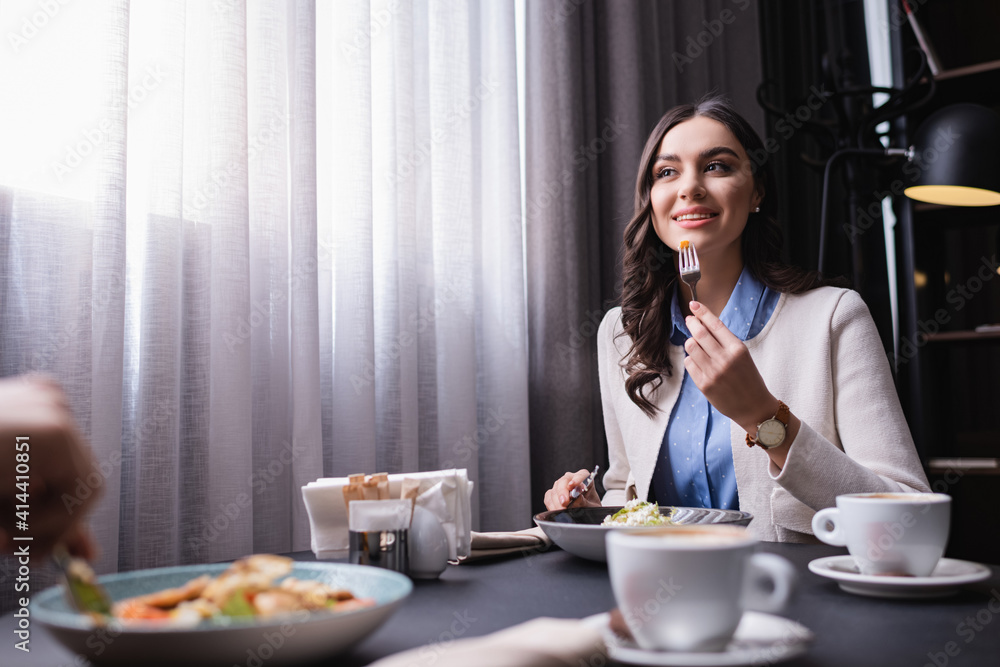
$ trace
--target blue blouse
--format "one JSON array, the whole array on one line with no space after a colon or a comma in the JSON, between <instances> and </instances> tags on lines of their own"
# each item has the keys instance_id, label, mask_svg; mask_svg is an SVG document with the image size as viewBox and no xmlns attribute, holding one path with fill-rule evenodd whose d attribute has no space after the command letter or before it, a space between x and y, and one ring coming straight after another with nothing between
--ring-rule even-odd
<instances>
[{"instance_id":1,"label":"blue blouse","mask_svg":"<svg viewBox=\"0 0 1000 667\"><path fill-rule=\"evenodd\" d=\"M661 505L739 509L739 502L731 447L730 420L710 404L685 369L681 367L673 372L684 372L681 390L672 412L653 474L650 495ZM719 317L731 332L743 341L755 337L766 325L781 294L768 288L744 268L728 302ZM682 346L690 335L675 291L671 305L672 330L670 338L671 344Z\"/></svg>"}]
</instances>

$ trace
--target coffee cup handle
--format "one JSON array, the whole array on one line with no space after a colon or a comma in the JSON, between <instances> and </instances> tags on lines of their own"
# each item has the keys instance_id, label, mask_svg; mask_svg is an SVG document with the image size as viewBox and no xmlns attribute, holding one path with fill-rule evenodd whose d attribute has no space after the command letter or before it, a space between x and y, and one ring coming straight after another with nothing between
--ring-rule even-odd
<instances>
[{"instance_id":1,"label":"coffee cup handle","mask_svg":"<svg viewBox=\"0 0 1000 667\"><path fill-rule=\"evenodd\" d=\"M796 576L795 567L787 560L774 554L759 553L751 555L744 580L743 597L743 609L765 612L777 612L785 607L793 592ZM772 586L763 586L764 582L769 582Z\"/></svg>"},{"instance_id":2,"label":"coffee cup handle","mask_svg":"<svg viewBox=\"0 0 1000 667\"><path fill-rule=\"evenodd\" d=\"M819 510L812 518L812 528L814 533L817 538L826 543L836 546L846 546L846 538L841 527L839 520L839 509L834 507ZM832 524L832 529L828 528L828 524Z\"/></svg>"}]
</instances>

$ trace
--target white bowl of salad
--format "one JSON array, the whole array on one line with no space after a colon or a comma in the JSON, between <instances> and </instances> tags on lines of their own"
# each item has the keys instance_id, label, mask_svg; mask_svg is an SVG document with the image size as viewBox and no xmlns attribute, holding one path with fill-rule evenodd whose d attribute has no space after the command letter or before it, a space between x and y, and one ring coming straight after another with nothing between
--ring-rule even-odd
<instances>
[{"instance_id":1,"label":"white bowl of salad","mask_svg":"<svg viewBox=\"0 0 1000 667\"><path fill-rule=\"evenodd\" d=\"M663 506L635 499L623 506L583 507L548 511L535 515L534 521L557 546L579 557L606 563L605 536L610 530L641 530L664 525L723 524L745 526L753 519L751 513L733 510Z\"/></svg>"}]
</instances>

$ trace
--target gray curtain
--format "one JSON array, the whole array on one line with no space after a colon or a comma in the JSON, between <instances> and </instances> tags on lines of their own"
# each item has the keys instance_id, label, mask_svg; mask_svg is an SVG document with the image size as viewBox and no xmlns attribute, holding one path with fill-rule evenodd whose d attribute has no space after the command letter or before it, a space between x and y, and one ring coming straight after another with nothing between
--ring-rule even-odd
<instances>
[{"instance_id":1,"label":"gray curtain","mask_svg":"<svg viewBox=\"0 0 1000 667\"><path fill-rule=\"evenodd\" d=\"M527 3L526 40L526 242L533 508L541 512L543 493L563 472L606 463L607 453L599 396L595 339L600 318L620 297L620 254L623 231L631 215L636 169L646 136L665 111L675 104L690 102L711 91L727 95L763 136L764 116L754 97L762 76L757 0L709 0L702 2L635 0L563 0Z\"/></svg>"}]
</instances>

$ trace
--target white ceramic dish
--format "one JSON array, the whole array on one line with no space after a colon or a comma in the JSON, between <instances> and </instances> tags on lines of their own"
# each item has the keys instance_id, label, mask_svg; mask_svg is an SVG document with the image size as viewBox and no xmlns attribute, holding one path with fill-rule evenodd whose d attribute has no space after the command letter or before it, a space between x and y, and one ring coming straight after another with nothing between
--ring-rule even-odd
<instances>
[{"instance_id":1,"label":"white ceramic dish","mask_svg":"<svg viewBox=\"0 0 1000 667\"><path fill-rule=\"evenodd\" d=\"M534 521L556 545L568 552L585 559L606 562L605 535L612 530L647 530L647 527L602 526L603 518L615 513L622 507L586 507L547 511L535 515ZM661 513L667 515L673 510L672 522L680 525L703 524L723 524L747 526L753 517L750 513L732 510L678 507L661 507Z\"/></svg>"},{"instance_id":2,"label":"white ceramic dish","mask_svg":"<svg viewBox=\"0 0 1000 667\"><path fill-rule=\"evenodd\" d=\"M847 592L864 596L890 598L914 598L943 597L958 592L960 586L985 580L991 576L991 569L984 565L966 561L944 558L940 560L930 576L920 577L861 575L851 555L824 557L811 561L808 565L809 570L820 576L837 581L841 589Z\"/></svg>"},{"instance_id":3,"label":"white ceramic dish","mask_svg":"<svg viewBox=\"0 0 1000 667\"><path fill-rule=\"evenodd\" d=\"M320 612L293 614L266 620L233 620L224 626L207 622L193 628L123 626L115 621L106 628L95 629L89 618L71 610L66 603L61 586L50 588L35 597L30 608L33 619L42 625L70 651L84 656L95 665L224 665L257 663L284 664L332 656L349 648L379 627L412 591L412 582L402 574L378 568L346 564L296 562L289 576L320 581L332 586L349 590L358 598L374 598L376 606L338 613ZM180 585L202 574L219 575L229 564L172 567L107 575L98 578L114 601Z\"/></svg>"},{"instance_id":4,"label":"white ceramic dish","mask_svg":"<svg viewBox=\"0 0 1000 667\"><path fill-rule=\"evenodd\" d=\"M608 625L608 613L585 619L601 626L610 659L624 664L660 667L698 666L703 667L726 667L750 665L770 665L791 659L804 653L813 638L813 633L799 623L777 616L765 613L748 611L743 616L732 639L722 652L689 652L645 650L640 648L631 640L622 637L611 631Z\"/></svg>"}]
</instances>

